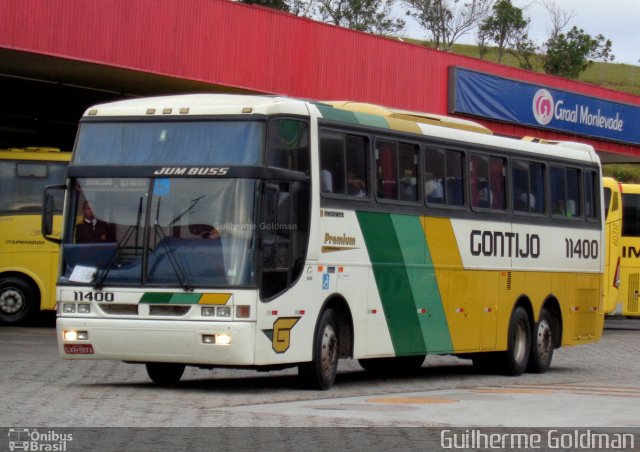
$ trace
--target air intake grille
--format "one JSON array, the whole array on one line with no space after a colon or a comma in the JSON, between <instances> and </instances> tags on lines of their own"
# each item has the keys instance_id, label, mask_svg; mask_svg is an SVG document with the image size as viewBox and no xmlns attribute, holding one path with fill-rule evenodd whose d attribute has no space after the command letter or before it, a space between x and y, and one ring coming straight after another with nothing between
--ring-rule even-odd
<instances>
[{"instance_id":1,"label":"air intake grille","mask_svg":"<svg viewBox=\"0 0 640 452\"><path fill-rule=\"evenodd\" d=\"M156 316L182 316L186 314L190 310L191 306L178 305L174 306L170 305L154 305L150 307L149 315Z\"/></svg>"},{"instance_id":2,"label":"air intake grille","mask_svg":"<svg viewBox=\"0 0 640 452\"><path fill-rule=\"evenodd\" d=\"M114 315L138 315L138 304L100 304L100 309L107 314Z\"/></svg>"}]
</instances>

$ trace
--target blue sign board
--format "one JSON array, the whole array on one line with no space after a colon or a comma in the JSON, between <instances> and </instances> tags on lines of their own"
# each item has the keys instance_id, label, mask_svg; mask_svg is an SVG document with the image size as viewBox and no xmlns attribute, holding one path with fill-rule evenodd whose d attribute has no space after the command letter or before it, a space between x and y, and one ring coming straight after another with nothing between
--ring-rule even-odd
<instances>
[{"instance_id":1,"label":"blue sign board","mask_svg":"<svg viewBox=\"0 0 640 452\"><path fill-rule=\"evenodd\" d=\"M633 144L640 144L640 107L606 100L481 73L453 66L450 71L449 84L449 113L466 114L513 123Z\"/></svg>"}]
</instances>

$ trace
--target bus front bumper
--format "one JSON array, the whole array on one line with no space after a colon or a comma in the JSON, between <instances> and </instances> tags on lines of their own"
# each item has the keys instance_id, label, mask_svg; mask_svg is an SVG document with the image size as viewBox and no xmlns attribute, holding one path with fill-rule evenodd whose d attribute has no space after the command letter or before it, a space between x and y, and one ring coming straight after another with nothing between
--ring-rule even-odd
<instances>
[{"instance_id":1,"label":"bus front bumper","mask_svg":"<svg viewBox=\"0 0 640 452\"><path fill-rule=\"evenodd\" d=\"M216 322L120 319L98 319L59 317L57 321L57 335L60 357L67 359L84 359L115 360L137 362L163 362L208 365L250 366L254 365L255 322Z\"/></svg>"}]
</instances>

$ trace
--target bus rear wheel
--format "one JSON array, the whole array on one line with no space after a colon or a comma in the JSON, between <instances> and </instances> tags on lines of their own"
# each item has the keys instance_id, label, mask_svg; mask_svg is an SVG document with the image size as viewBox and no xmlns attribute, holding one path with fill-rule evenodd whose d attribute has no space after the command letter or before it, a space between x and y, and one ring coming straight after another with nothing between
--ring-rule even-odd
<instances>
[{"instance_id":1,"label":"bus rear wheel","mask_svg":"<svg viewBox=\"0 0 640 452\"><path fill-rule=\"evenodd\" d=\"M299 375L304 385L311 389L327 390L333 386L337 372L339 353L339 341L337 324L334 311L331 309L326 309L321 316L315 334L313 345L313 360L307 363L303 363L298 366Z\"/></svg>"},{"instance_id":2,"label":"bus rear wheel","mask_svg":"<svg viewBox=\"0 0 640 452\"><path fill-rule=\"evenodd\" d=\"M508 345L507 350L504 354L502 359L503 369L506 374L514 376L519 376L524 372L528 364L531 348L531 328L528 315L523 307L518 306L513 310L509 324L508 337Z\"/></svg>"},{"instance_id":3,"label":"bus rear wheel","mask_svg":"<svg viewBox=\"0 0 640 452\"><path fill-rule=\"evenodd\" d=\"M553 356L555 338L553 337L552 316L548 310L543 309L540 314L539 321L535 324L531 342L531 351L527 371L534 373L545 373L550 367Z\"/></svg>"},{"instance_id":4,"label":"bus rear wheel","mask_svg":"<svg viewBox=\"0 0 640 452\"><path fill-rule=\"evenodd\" d=\"M146 363L146 368L149 378L155 383L161 385L173 385L178 383L184 372L185 368L185 364L169 363Z\"/></svg>"},{"instance_id":5,"label":"bus rear wheel","mask_svg":"<svg viewBox=\"0 0 640 452\"><path fill-rule=\"evenodd\" d=\"M19 323L35 313L39 305L35 291L30 285L21 279L13 277L2 277L0 280L0 320L9 323Z\"/></svg>"}]
</instances>

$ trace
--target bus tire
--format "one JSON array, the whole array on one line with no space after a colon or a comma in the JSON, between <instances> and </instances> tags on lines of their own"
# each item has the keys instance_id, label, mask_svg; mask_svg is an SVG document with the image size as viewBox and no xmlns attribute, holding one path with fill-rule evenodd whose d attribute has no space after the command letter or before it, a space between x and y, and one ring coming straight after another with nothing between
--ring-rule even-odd
<instances>
[{"instance_id":1,"label":"bus tire","mask_svg":"<svg viewBox=\"0 0 640 452\"><path fill-rule=\"evenodd\" d=\"M426 355L415 355L411 356L407 356L388 358L377 358L359 359L358 361L361 367L368 372L376 374L391 374L415 372L421 368L424 362Z\"/></svg>"},{"instance_id":2,"label":"bus tire","mask_svg":"<svg viewBox=\"0 0 640 452\"><path fill-rule=\"evenodd\" d=\"M531 345L531 349L527 371L534 373L545 373L550 367L553 356L555 339L553 336L553 320L549 310L543 309L540 314L539 320L535 325L532 334Z\"/></svg>"},{"instance_id":3,"label":"bus tire","mask_svg":"<svg viewBox=\"0 0 640 452\"><path fill-rule=\"evenodd\" d=\"M339 341L337 324L334 311L331 309L326 309L322 314L320 318L313 342L313 361L306 363L301 363L298 367L299 376L305 387L312 389L326 390L331 388L334 383L337 371L339 354Z\"/></svg>"},{"instance_id":4,"label":"bus tire","mask_svg":"<svg viewBox=\"0 0 640 452\"><path fill-rule=\"evenodd\" d=\"M520 376L526 369L528 364L531 347L531 328L528 315L523 307L518 306L513 311L510 319L508 333L508 344L507 351L504 353L502 361L504 374L514 376Z\"/></svg>"},{"instance_id":5,"label":"bus tire","mask_svg":"<svg viewBox=\"0 0 640 452\"><path fill-rule=\"evenodd\" d=\"M161 385L174 385L178 383L184 373L185 365L176 363L145 363L146 369L149 378L155 383Z\"/></svg>"},{"instance_id":6,"label":"bus tire","mask_svg":"<svg viewBox=\"0 0 640 452\"><path fill-rule=\"evenodd\" d=\"M0 320L9 323L17 323L22 321L35 314L39 308L39 302L35 291L32 286L20 278L12 277L0 277Z\"/></svg>"}]
</instances>

